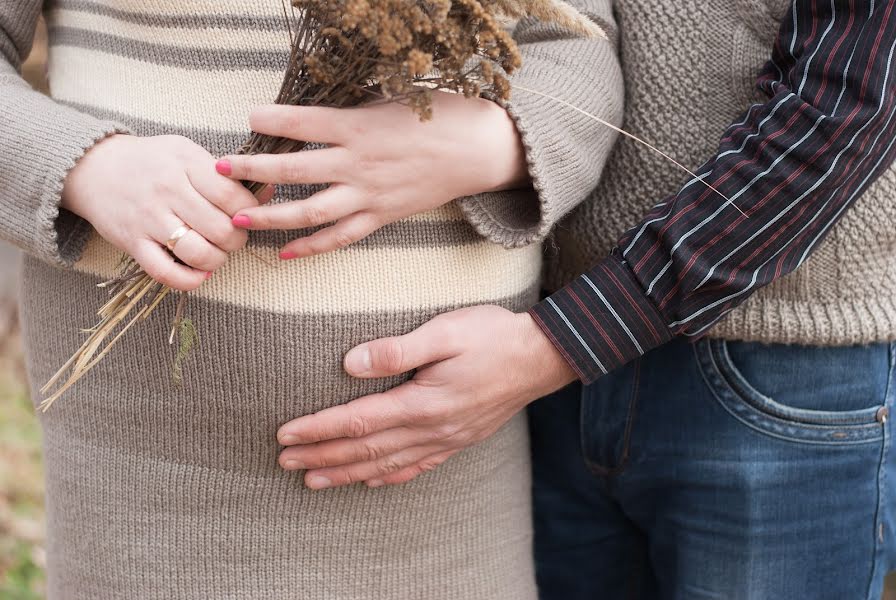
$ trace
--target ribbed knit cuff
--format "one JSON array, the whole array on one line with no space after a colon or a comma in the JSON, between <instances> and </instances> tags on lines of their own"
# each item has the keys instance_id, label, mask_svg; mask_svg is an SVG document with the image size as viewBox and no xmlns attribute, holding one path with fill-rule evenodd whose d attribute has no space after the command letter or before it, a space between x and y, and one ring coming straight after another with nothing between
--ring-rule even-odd
<instances>
[{"instance_id":1,"label":"ribbed knit cuff","mask_svg":"<svg viewBox=\"0 0 896 600\"><path fill-rule=\"evenodd\" d=\"M119 124L100 120L57 103L32 89L18 77L0 75L0 199L0 237L42 260L61 266L69 266L79 258L91 231L90 223L59 207L65 178L81 157L99 141L114 133L127 133L126 128Z\"/></svg>"},{"instance_id":2,"label":"ribbed knit cuff","mask_svg":"<svg viewBox=\"0 0 896 600\"><path fill-rule=\"evenodd\" d=\"M665 324L665 320L625 262L616 255L612 255L531 309L530 314L557 347L584 383L591 383L603 375L672 339L672 334Z\"/></svg>"},{"instance_id":3,"label":"ribbed knit cuff","mask_svg":"<svg viewBox=\"0 0 896 600\"><path fill-rule=\"evenodd\" d=\"M622 78L613 47L605 40L567 39L546 44L545 49L534 43L524 54L522 70L511 78L513 89L511 100L503 104L515 123L524 147L532 188L524 191L485 193L461 199L457 202L467 219L481 235L494 242L509 247L519 247L542 240L559 220L587 197L596 186L615 139L615 132L570 107L566 103L616 124L621 122L623 106ZM590 65L585 73L572 57L576 57ZM550 94L554 99L539 94Z\"/></svg>"}]
</instances>

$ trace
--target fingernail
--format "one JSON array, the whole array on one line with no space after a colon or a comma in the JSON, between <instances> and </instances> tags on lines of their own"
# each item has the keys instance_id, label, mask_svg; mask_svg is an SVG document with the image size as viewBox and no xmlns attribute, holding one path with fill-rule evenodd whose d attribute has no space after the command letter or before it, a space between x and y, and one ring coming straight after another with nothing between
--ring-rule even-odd
<instances>
[{"instance_id":1,"label":"fingernail","mask_svg":"<svg viewBox=\"0 0 896 600\"><path fill-rule=\"evenodd\" d=\"M351 374L362 374L370 371L372 364L371 355L369 349L365 347L353 348L346 356L345 361L345 369Z\"/></svg>"},{"instance_id":2,"label":"fingernail","mask_svg":"<svg viewBox=\"0 0 896 600\"><path fill-rule=\"evenodd\" d=\"M234 226L243 228L247 228L251 226L251 220L249 216L243 215L237 215L232 218L232 222Z\"/></svg>"},{"instance_id":3,"label":"fingernail","mask_svg":"<svg viewBox=\"0 0 896 600\"><path fill-rule=\"evenodd\" d=\"M216 162L215 167L217 172L222 175L226 176L230 176L232 173L232 166L229 160L225 159L221 159Z\"/></svg>"},{"instance_id":4,"label":"fingernail","mask_svg":"<svg viewBox=\"0 0 896 600\"><path fill-rule=\"evenodd\" d=\"M309 488L316 489L322 489L330 487L332 484L331 480L327 478L322 476L317 475L309 478L307 484Z\"/></svg>"},{"instance_id":5,"label":"fingernail","mask_svg":"<svg viewBox=\"0 0 896 600\"><path fill-rule=\"evenodd\" d=\"M379 479L375 479L367 482L368 487L373 488L379 487L384 485L385 481Z\"/></svg>"},{"instance_id":6,"label":"fingernail","mask_svg":"<svg viewBox=\"0 0 896 600\"><path fill-rule=\"evenodd\" d=\"M213 274L213 272L209 271L205 273L205 280L206 280L210 279Z\"/></svg>"},{"instance_id":7,"label":"fingernail","mask_svg":"<svg viewBox=\"0 0 896 600\"><path fill-rule=\"evenodd\" d=\"M279 253L279 258L283 260L288 260L296 258L298 256L295 252L289 251L283 251Z\"/></svg>"},{"instance_id":8,"label":"fingernail","mask_svg":"<svg viewBox=\"0 0 896 600\"><path fill-rule=\"evenodd\" d=\"M289 470L296 470L302 468L301 464L297 461L292 459L284 462L283 467Z\"/></svg>"},{"instance_id":9,"label":"fingernail","mask_svg":"<svg viewBox=\"0 0 896 600\"><path fill-rule=\"evenodd\" d=\"M279 440L280 444L285 446L288 445L293 445L297 443L299 439L294 435L287 434L280 436Z\"/></svg>"}]
</instances>

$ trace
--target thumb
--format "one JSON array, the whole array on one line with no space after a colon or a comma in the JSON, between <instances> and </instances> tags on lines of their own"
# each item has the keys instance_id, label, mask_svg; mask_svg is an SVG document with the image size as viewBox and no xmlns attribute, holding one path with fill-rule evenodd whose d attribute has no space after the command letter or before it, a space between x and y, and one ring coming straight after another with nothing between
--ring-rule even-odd
<instances>
[{"instance_id":1,"label":"thumb","mask_svg":"<svg viewBox=\"0 0 896 600\"><path fill-rule=\"evenodd\" d=\"M402 336L383 338L359 345L348 352L344 360L345 370L352 376L362 378L375 378L401 374L427 364L448 358L456 354L451 348L449 333L442 325L439 319L434 319L412 332Z\"/></svg>"}]
</instances>

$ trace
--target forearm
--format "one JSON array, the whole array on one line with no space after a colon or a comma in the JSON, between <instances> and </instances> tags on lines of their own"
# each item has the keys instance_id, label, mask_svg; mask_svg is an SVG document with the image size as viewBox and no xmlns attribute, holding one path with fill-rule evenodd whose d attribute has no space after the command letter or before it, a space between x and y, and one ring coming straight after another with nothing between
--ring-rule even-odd
<instances>
[{"instance_id":1,"label":"forearm","mask_svg":"<svg viewBox=\"0 0 896 600\"><path fill-rule=\"evenodd\" d=\"M851 14L843 7L833 14L825 3L797 2L789 23L782 30L774 55L758 82L770 100L752 108L725 132L716 155L699 169L699 180L692 180L675 195L659 204L620 240L616 252L532 311L586 383L677 335L698 336L761 287L799 267L846 210L895 158L896 87L891 76L896 42L896 15L891 2L881 5L872 13ZM703 184L710 184L730 200L723 198ZM827 34L810 36L815 18L814 29Z\"/></svg>"},{"instance_id":2,"label":"forearm","mask_svg":"<svg viewBox=\"0 0 896 600\"><path fill-rule=\"evenodd\" d=\"M7 241L44 260L62 265L69 264L77 259L90 228L86 222L59 207L65 177L82 155L98 141L123 128L116 124L102 121L56 103L35 91L21 78L19 70L31 47L32 39L41 2L33 0L26 2L0 2L0 158L0 239Z\"/></svg>"}]
</instances>

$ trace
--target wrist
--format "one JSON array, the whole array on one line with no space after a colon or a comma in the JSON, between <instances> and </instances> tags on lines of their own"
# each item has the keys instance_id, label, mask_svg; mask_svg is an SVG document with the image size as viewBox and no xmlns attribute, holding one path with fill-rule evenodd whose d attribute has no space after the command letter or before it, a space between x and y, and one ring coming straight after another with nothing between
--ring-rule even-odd
<instances>
[{"instance_id":1,"label":"wrist","mask_svg":"<svg viewBox=\"0 0 896 600\"><path fill-rule=\"evenodd\" d=\"M484 99L477 99L483 103L488 125L479 129L483 134L476 146L484 151L483 157L490 166L490 178L483 191L498 191L522 188L528 186L531 182L524 145L514 120L507 110L495 102Z\"/></svg>"},{"instance_id":2,"label":"wrist","mask_svg":"<svg viewBox=\"0 0 896 600\"><path fill-rule=\"evenodd\" d=\"M106 155L116 152L122 141L131 137L125 134L114 134L101 140L87 150L65 177L59 206L90 221L89 214L89 207L92 199L91 188L91 182L97 177L101 177Z\"/></svg>"},{"instance_id":3,"label":"wrist","mask_svg":"<svg viewBox=\"0 0 896 600\"><path fill-rule=\"evenodd\" d=\"M546 388L545 394L561 388L578 379L578 375L563 355L541 328L531 314L525 312L516 315L521 327L523 338L526 342L539 374L539 378Z\"/></svg>"}]
</instances>

